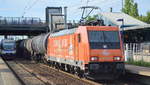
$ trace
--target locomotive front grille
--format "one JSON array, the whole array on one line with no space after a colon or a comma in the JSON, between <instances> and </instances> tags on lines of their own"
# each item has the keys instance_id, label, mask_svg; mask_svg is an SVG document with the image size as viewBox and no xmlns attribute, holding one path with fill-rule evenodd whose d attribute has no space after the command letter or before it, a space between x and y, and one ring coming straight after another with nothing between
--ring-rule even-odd
<instances>
[{"instance_id":1,"label":"locomotive front grille","mask_svg":"<svg viewBox=\"0 0 150 85\"><path fill-rule=\"evenodd\" d=\"M120 70L124 70L124 63L122 62L100 62L102 63L96 62L92 62L90 63L89 64L89 72L92 73L110 73L114 72L112 73L119 71Z\"/></svg>"}]
</instances>

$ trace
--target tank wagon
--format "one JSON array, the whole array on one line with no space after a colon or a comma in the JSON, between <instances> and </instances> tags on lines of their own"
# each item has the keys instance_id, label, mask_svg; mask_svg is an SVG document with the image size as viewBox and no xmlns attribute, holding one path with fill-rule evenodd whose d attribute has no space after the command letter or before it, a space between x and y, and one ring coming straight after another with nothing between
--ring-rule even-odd
<instances>
[{"instance_id":1,"label":"tank wagon","mask_svg":"<svg viewBox=\"0 0 150 85\"><path fill-rule=\"evenodd\" d=\"M25 57L29 59L34 58L40 60L38 59L44 58L42 57L46 54L47 46L47 41L49 34L50 33L46 34L42 34L38 36L36 36L32 38L23 40L19 42L17 43L19 43L18 47L18 51L22 51L21 52L22 53L18 55L20 56L20 55ZM21 53L19 52L17 52L19 53Z\"/></svg>"},{"instance_id":2,"label":"tank wagon","mask_svg":"<svg viewBox=\"0 0 150 85\"><path fill-rule=\"evenodd\" d=\"M23 56L27 58L31 58L32 54L33 56L33 51L31 45L32 39L23 39L25 40L21 40L17 41L17 55L20 56L18 57Z\"/></svg>"},{"instance_id":3,"label":"tank wagon","mask_svg":"<svg viewBox=\"0 0 150 85\"><path fill-rule=\"evenodd\" d=\"M63 70L76 74L80 76L86 76L95 79L105 79L116 78L123 74L124 74L125 69L124 68L124 58L122 45L121 36L117 27L105 26L79 26L78 28L68 29L62 30L58 32L50 33L37 36L27 40L24 40L20 43L24 43L28 42L28 44L20 47L23 47L32 57L33 55L36 60L41 60L43 59L47 61L50 65Z\"/></svg>"}]
</instances>

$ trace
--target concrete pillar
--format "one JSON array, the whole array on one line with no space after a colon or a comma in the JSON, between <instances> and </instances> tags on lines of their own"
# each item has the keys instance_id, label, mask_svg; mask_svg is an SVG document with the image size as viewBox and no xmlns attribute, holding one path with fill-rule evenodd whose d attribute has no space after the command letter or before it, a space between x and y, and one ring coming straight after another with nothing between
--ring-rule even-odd
<instances>
[{"instance_id":1,"label":"concrete pillar","mask_svg":"<svg viewBox=\"0 0 150 85\"><path fill-rule=\"evenodd\" d=\"M8 39L8 36L6 35L4 35L4 39Z\"/></svg>"}]
</instances>

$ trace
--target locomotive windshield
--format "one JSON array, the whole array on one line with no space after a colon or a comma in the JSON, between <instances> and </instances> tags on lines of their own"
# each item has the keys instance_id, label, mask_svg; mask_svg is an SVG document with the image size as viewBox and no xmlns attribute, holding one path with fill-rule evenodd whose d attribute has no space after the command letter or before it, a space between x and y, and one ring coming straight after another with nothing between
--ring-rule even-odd
<instances>
[{"instance_id":1,"label":"locomotive windshield","mask_svg":"<svg viewBox=\"0 0 150 85\"><path fill-rule=\"evenodd\" d=\"M91 50L92 49L119 49L120 47L119 35L118 31L88 31L89 41Z\"/></svg>"},{"instance_id":2,"label":"locomotive windshield","mask_svg":"<svg viewBox=\"0 0 150 85\"><path fill-rule=\"evenodd\" d=\"M15 43L3 43L3 48L6 49L15 49Z\"/></svg>"}]
</instances>

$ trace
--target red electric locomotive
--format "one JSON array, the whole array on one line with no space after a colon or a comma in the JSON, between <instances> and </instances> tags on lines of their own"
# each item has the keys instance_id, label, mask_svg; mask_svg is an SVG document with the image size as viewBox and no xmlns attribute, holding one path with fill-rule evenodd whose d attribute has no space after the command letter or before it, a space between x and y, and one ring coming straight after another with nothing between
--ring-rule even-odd
<instances>
[{"instance_id":1,"label":"red electric locomotive","mask_svg":"<svg viewBox=\"0 0 150 85\"><path fill-rule=\"evenodd\" d=\"M123 75L125 70L124 65L124 60L123 49L122 45L121 36L118 28L117 27L107 26L79 26L78 28L68 29L53 33L50 34L48 38L47 44L47 48L46 59L51 64L59 68L64 69L71 72L76 73L81 76L87 76L94 79L105 79L116 78L120 76L122 73Z\"/></svg>"}]
</instances>

